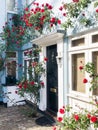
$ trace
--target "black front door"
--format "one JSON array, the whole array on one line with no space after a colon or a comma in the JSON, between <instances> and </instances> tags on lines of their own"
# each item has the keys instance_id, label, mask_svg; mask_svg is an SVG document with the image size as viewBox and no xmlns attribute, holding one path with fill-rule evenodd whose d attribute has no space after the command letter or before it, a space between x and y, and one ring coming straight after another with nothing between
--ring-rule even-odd
<instances>
[{"instance_id":1,"label":"black front door","mask_svg":"<svg viewBox=\"0 0 98 130\"><path fill-rule=\"evenodd\" d=\"M48 57L47 66L47 110L54 113L55 114L58 110L58 71L56 59L57 53L57 45L51 45L53 46L48 46L46 52L47 50L47 59Z\"/></svg>"}]
</instances>

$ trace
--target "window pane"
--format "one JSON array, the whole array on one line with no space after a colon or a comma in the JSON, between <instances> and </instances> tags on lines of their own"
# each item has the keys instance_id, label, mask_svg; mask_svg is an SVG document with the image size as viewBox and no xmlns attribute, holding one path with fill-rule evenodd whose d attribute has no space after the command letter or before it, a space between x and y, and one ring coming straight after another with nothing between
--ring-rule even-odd
<instances>
[{"instance_id":1,"label":"window pane","mask_svg":"<svg viewBox=\"0 0 98 130\"><path fill-rule=\"evenodd\" d=\"M6 52L7 59L8 58L16 58L16 52Z\"/></svg>"},{"instance_id":2,"label":"window pane","mask_svg":"<svg viewBox=\"0 0 98 130\"><path fill-rule=\"evenodd\" d=\"M98 41L98 34L94 35L92 37L92 43L97 43Z\"/></svg>"},{"instance_id":3,"label":"window pane","mask_svg":"<svg viewBox=\"0 0 98 130\"><path fill-rule=\"evenodd\" d=\"M7 63L7 75L10 76L16 77L16 61L11 61Z\"/></svg>"},{"instance_id":4,"label":"window pane","mask_svg":"<svg viewBox=\"0 0 98 130\"><path fill-rule=\"evenodd\" d=\"M32 78L32 66L31 68L32 59L27 59L29 60L24 60L24 72L25 78L31 80Z\"/></svg>"},{"instance_id":5,"label":"window pane","mask_svg":"<svg viewBox=\"0 0 98 130\"><path fill-rule=\"evenodd\" d=\"M72 57L72 89L76 91L84 93L85 91L85 83L84 85L83 80L85 76L85 74L79 70L79 65L80 67L82 63L83 66L85 60L84 59L84 53L80 53L82 54L73 54Z\"/></svg>"},{"instance_id":6,"label":"window pane","mask_svg":"<svg viewBox=\"0 0 98 130\"><path fill-rule=\"evenodd\" d=\"M85 41L84 43L84 38L79 39L73 40L72 41L72 47L80 46L84 45Z\"/></svg>"},{"instance_id":7,"label":"window pane","mask_svg":"<svg viewBox=\"0 0 98 130\"><path fill-rule=\"evenodd\" d=\"M27 60L24 60L24 73L26 80L27 78Z\"/></svg>"},{"instance_id":8,"label":"window pane","mask_svg":"<svg viewBox=\"0 0 98 130\"><path fill-rule=\"evenodd\" d=\"M7 10L10 11L14 11L15 5L15 0L7 0Z\"/></svg>"},{"instance_id":9,"label":"window pane","mask_svg":"<svg viewBox=\"0 0 98 130\"><path fill-rule=\"evenodd\" d=\"M98 52L93 52L93 56L92 54L93 58L93 62L95 66L96 72L98 75ZM94 95L98 95L98 88L96 88L93 92ZM97 84L97 80L96 83ZM98 85L97 85L97 86L98 86Z\"/></svg>"}]
</instances>

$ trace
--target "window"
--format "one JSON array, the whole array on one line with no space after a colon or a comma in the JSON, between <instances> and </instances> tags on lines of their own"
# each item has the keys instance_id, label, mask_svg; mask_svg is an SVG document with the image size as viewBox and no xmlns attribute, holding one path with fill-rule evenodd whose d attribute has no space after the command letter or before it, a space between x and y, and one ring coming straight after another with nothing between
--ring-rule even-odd
<instances>
[{"instance_id":1,"label":"window","mask_svg":"<svg viewBox=\"0 0 98 130\"><path fill-rule=\"evenodd\" d=\"M7 0L7 10L10 11L14 11L15 7L15 0Z\"/></svg>"},{"instance_id":2,"label":"window","mask_svg":"<svg viewBox=\"0 0 98 130\"><path fill-rule=\"evenodd\" d=\"M92 35L92 43L98 43L98 34L94 34L96 35Z\"/></svg>"},{"instance_id":3,"label":"window","mask_svg":"<svg viewBox=\"0 0 98 130\"><path fill-rule=\"evenodd\" d=\"M17 67L17 59L16 52L6 52L7 59L6 64L6 85L12 85L16 84L16 80L17 74L16 75Z\"/></svg>"},{"instance_id":4,"label":"window","mask_svg":"<svg viewBox=\"0 0 98 130\"><path fill-rule=\"evenodd\" d=\"M7 59L8 58L16 58L16 52L6 52Z\"/></svg>"},{"instance_id":5,"label":"window","mask_svg":"<svg viewBox=\"0 0 98 130\"><path fill-rule=\"evenodd\" d=\"M12 62L12 60L8 62L7 65L7 75L10 76L16 77L16 61L13 60Z\"/></svg>"},{"instance_id":6,"label":"window","mask_svg":"<svg viewBox=\"0 0 98 130\"><path fill-rule=\"evenodd\" d=\"M82 38L80 39L72 40L72 45L71 43L72 47L80 46L84 45L84 38Z\"/></svg>"},{"instance_id":7,"label":"window","mask_svg":"<svg viewBox=\"0 0 98 130\"><path fill-rule=\"evenodd\" d=\"M72 88L75 92L76 91L80 92L85 93L85 84L83 84L83 80L85 75L84 76L84 72L83 74L80 70L79 72L79 67L81 64L82 63L83 65L85 60L84 53L79 53L81 54L73 54L72 57Z\"/></svg>"},{"instance_id":8,"label":"window","mask_svg":"<svg viewBox=\"0 0 98 130\"><path fill-rule=\"evenodd\" d=\"M32 50L30 49L31 50L27 50L23 52L24 60L24 74L26 79L30 79L31 78L32 80L32 76L33 70L31 69L32 61L33 61L32 56L31 58L29 54L31 53L32 55Z\"/></svg>"},{"instance_id":9,"label":"window","mask_svg":"<svg viewBox=\"0 0 98 130\"><path fill-rule=\"evenodd\" d=\"M32 80L32 72L30 68L32 61L32 59L27 59L29 60L24 60L24 72L25 78L30 80L30 77ZM29 69L28 67L29 65Z\"/></svg>"}]
</instances>

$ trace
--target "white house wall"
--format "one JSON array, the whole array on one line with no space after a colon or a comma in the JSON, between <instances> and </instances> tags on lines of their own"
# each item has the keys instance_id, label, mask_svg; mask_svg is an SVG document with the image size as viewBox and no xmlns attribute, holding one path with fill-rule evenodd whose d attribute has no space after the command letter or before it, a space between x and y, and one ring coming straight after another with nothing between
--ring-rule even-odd
<instances>
[{"instance_id":1,"label":"white house wall","mask_svg":"<svg viewBox=\"0 0 98 130\"><path fill-rule=\"evenodd\" d=\"M5 5L6 0L2 0L4 1L0 0L0 33L1 33L3 28L1 28L5 25L6 17L6 3Z\"/></svg>"}]
</instances>

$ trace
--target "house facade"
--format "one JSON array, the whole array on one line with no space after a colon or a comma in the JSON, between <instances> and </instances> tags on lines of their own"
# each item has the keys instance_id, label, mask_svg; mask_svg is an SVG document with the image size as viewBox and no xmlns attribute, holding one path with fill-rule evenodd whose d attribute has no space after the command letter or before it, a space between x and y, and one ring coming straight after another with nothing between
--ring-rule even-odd
<instances>
[{"instance_id":1,"label":"house facade","mask_svg":"<svg viewBox=\"0 0 98 130\"><path fill-rule=\"evenodd\" d=\"M15 69L14 66L17 63L22 64L27 66L29 65L28 58L28 57L24 55L25 51L32 48L32 44L37 44L37 45L42 47L42 51L40 54L40 61L42 61L44 57L48 57L48 60L45 67L46 73L46 74L42 76L43 82L44 80L45 87L40 89L40 96L39 109L43 111L47 110L57 115L58 109L67 104L69 104L76 110L80 107L90 109L92 109L94 106L88 103L92 100L90 97L94 96L98 97L98 89L96 89L93 93L89 91L90 85L90 83L85 84L83 83L83 79L84 77L90 80L88 75L89 74L80 72L79 67L79 66L84 65L89 62L93 62L94 63L96 68L96 73L98 70L97 66L98 62L98 30L97 26L93 26L88 28L83 28L79 26L78 30L72 31L68 30L66 31L59 27L55 29L51 32L45 34L39 37L34 39L29 43L19 50L13 53L13 57L9 57L9 62L13 60L14 60L14 63L13 68L14 68L13 72L16 77L16 79L21 78L22 74L21 67L20 69L18 65ZM2 32L2 28L1 26L5 24L6 20L13 16L14 13L18 13L18 8L26 7L24 6L26 5L33 1L29 1L27 4L26 0L25 3L21 0L14 1L14 3L11 0L7 0L7 1L4 0L2 4L0 4L0 9L3 8L1 13L2 21L0 28L1 33ZM20 97L15 94L16 86L17 85L10 85L12 86L6 85L8 86L3 86L4 93L10 94L7 96L10 96L11 100L15 99L15 103L19 101L20 101ZM56 15L58 15L64 20L57 11L57 9L62 2L63 1L58 1L52 2L54 1L50 0L49 3L55 6L55 7L54 11ZM1 77L1 84L5 84L5 80L6 74L10 72L6 71L10 69L10 66L9 66ZM1 101L5 102L3 103L8 103L8 99L1 97ZM9 103L8 106L10 106L14 103ZM5 2L8 2L13 3L12 5L8 3ZM7 11L7 5L10 5L8 9ZM22 97L21 101L25 100Z\"/></svg>"}]
</instances>

